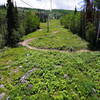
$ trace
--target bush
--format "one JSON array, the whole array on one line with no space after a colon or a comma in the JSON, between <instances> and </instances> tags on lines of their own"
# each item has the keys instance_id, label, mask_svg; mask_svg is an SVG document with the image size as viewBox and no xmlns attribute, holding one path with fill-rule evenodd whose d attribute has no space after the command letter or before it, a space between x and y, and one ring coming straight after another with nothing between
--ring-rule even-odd
<instances>
[{"instance_id":1,"label":"bush","mask_svg":"<svg viewBox=\"0 0 100 100\"><path fill-rule=\"evenodd\" d=\"M14 20L16 21L20 21L18 23L18 27L16 26L18 28L14 29L11 29L11 32L9 32L9 36L8 36L7 27L7 21L6 17L7 13L6 9L0 9L0 48L2 48L6 45L10 46L11 43L11 46L16 46L20 39L23 35L28 34L34 31L39 28L40 22L39 18L37 17L35 13L30 11L31 12L27 12L17 11L19 12L18 15L18 19ZM7 43L9 42L10 44ZM17 44L12 44L15 43ZM9 37L9 40L8 38Z\"/></svg>"},{"instance_id":2,"label":"bush","mask_svg":"<svg viewBox=\"0 0 100 100\"><path fill-rule=\"evenodd\" d=\"M0 48L3 48L5 44L6 40L5 41L5 36L7 32L6 23L5 21L6 17L5 19L6 12L3 8L2 11L0 8Z\"/></svg>"},{"instance_id":3,"label":"bush","mask_svg":"<svg viewBox=\"0 0 100 100\"><path fill-rule=\"evenodd\" d=\"M18 30L20 34L21 38L24 34L25 36L25 28L23 24L24 23L21 23L19 29Z\"/></svg>"},{"instance_id":4,"label":"bush","mask_svg":"<svg viewBox=\"0 0 100 100\"><path fill-rule=\"evenodd\" d=\"M36 15L36 14L32 12L28 12L26 13L25 26L25 30L26 34L27 34L34 31L39 28L40 23L39 19Z\"/></svg>"},{"instance_id":5,"label":"bush","mask_svg":"<svg viewBox=\"0 0 100 100\"><path fill-rule=\"evenodd\" d=\"M13 29L12 35L10 37L10 46L12 47L16 47L18 42L20 41L20 35L18 31L14 30Z\"/></svg>"},{"instance_id":6,"label":"bush","mask_svg":"<svg viewBox=\"0 0 100 100\"><path fill-rule=\"evenodd\" d=\"M70 29L71 25L71 21L72 15L66 15L62 17L61 20L61 24L66 28Z\"/></svg>"},{"instance_id":7,"label":"bush","mask_svg":"<svg viewBox=\"0 0 100 100\"><path fill-rule=\"evenodd\" d=\"M89 22L86 27L86 40L87 40L93 44L95 43L96 37L96 28L93 24Z\"/></svg>"},{"instance_id":8,"label":"bush","mask_svg":"<svg viewBox=\"0 0 100 100\"><path fill-rule=\"evenodd\" d=\"M0 34L0 48L2 48L5 44L4 38L2 34Z\"/></svg>"},{"instance_id":9,"label":"bush","mask_svg":"<svg viewBox=\"0 0 100 100\"><path fill-rule=\"evenodd\" d=\"M70 30L74 33L79 33L80 31L80 13L76 13L78 14L72 14L66 15L61 18L61 24L66 28Z\"/></svg>"}]
</instances>

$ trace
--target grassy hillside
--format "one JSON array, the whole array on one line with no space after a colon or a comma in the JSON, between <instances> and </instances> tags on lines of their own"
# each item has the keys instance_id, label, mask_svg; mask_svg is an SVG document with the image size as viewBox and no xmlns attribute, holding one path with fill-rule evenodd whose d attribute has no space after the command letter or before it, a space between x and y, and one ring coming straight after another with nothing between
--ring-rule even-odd
<instances>
[{"instance_id":1,"label":"grassy hillside","mask_svg":"<svg viewBox=\"0 0 100 100\"><path fill-rule=\"evenodd\" d=\"M31 50L21 47L17 48L11 48L5 49L0 51L0 94L4 94L4 99L2 100L5 100L5 98L10 97L11 100L99 100L99 92L100 94L99 88L100 90L99 83L99 78L100 72L99 74L100 66L100 52L80 53L69 53L51 52L47 51L49 52ZM26 74L26 79L25 77Z\"/></svg>"},{"instance_id":2,"label":"grassy hillside","mask_svg":"<svg viewBox=\"0 0 100 100\"><path fill-rule=\"evenodd\" d=\"M41 23L41 27L39 22L47 22L47 18L54 19L58 19L62 16L66 14L73 13L73 11L63 10L57 10L53 9L51 14L49 10L38 9L24 8L18 8L18 15L17 12L17 7L14 8L15 2L13 6L13 0L8 0L6 10L4 8L6 7L2 6L0 8L0 46L5 48L0 49L0 100L100 100L100 51L93 51L89 50L90 44L86 41L80 38L77 33L78 33L80 29L80 24L82 29L79 35L86 36L87 40L93 42L93 47L96 39L93 38L96 36L96 29L94 24L98 22L96 8L95 10L93 6L93 14L91 10L93 5L90 2L90 6L84 7L82 8L88 8L86 12L82 11L81 14L82 19L75 13L67 18L67 17L61 22L63 25L66 24L65 27L71 30L66 29L61 25L59 20L50 20L50 32L47 32L47 23ZM85 15L89 15L87 14L90 13L90 18L85 18ZM88 19L92 23L88 24ZM20 37L22 40L19 44ZM3 47L5 46L10 46L8 47ZM7 9L7 15L6 13ZM70 22L69 20L70 17ZM81 20L81 25L80 23Z\"/></svg>"},{"instance_id":3,"label":"grassy hillside","mask_svg":"<svg viewBox=\"0 0 100 100\"><path fill-rule=\"evenodd\" d=\"M100 94L98 93L100 93L99 89L100 89L99 83L100 73L99 74L100 68L100 52L76 53L75 52L71 53L58 52L56 51L31 50L25 47L20 47L16 48L9 48L1 49L0 52L0 97L3 100L7 99L5 98L10 98L10 100L99 100ZM30 45L35 46L39 48L53 48L67 50L70 48L72 48L75 50L79 49L86 48L88 43L80 38L76 35L74 35L69 31L60 26L59 22L54 20L51 22L53 22L50 26L50 31L48 34L46 31L46 24L41 24L41 30L39 30L23 37L23 41L31 38L35 38Z\"/></svg>"},{"instance_id":4,"label":"grassy hillside","mask_svg":"<svg viewBox=\"0 0 100 100\"><path fill-rule=\"evenodd\" d=\"M85 42L87 41L81 39L79 36L75 35L68 30L63 28L60 24L61 23L57 20L52 20L50 24L50 31L49 33L45 32L47 31L46 28L46 23L42 24L41 25L42 30L38 31L34 33L32 33L24 37L23 39L34 38L36 39L33 39L32 43L29 44L32 46L34 46L40 48L48 48L55 49L64 50L68 50L73 49L74 51L77 50L84 49L88 48L88 42Z\"/></svg>"}]
</instances>

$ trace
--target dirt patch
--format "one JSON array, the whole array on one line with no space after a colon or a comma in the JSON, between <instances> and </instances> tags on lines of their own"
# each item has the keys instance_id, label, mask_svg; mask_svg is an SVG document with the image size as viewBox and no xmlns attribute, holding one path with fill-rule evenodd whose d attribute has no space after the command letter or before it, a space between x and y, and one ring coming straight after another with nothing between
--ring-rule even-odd
<instances>
[{"instance_id":1,"label":"dirt patch","mask_svg":"<svg viewBox=\"0 0 100 100\"><path fill-rule=\"evenodd\" d=\"M60 31L56 31L52 33L56 33L55 34L59 32Z\"/></svg>"}]
</instances>

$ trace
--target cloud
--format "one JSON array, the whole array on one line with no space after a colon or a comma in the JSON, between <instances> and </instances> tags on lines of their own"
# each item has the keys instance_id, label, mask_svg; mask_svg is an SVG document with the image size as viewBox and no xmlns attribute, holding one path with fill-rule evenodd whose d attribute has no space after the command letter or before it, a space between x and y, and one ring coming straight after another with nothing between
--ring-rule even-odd
<instances>
[{"instance_id":1,"label":"cloud","mask_svg":"<svg viewBox=\"0 0 100 100\"><path fill-rule=\"evenodd\" d=\"M15 1L16 1L17 5L17 6L22 7L26 7L37 8L46 9L50 9L50 0L12 0ZM71 10L75 9L75 4L79 9L79 6L80 8L79 3L81 0L52 0L52 8L55 9L67 9ZM7 0L0 0L0 4L2 4L6 3ZM23 3L26 2L27 4ZM29 6L30 4L32 6ZM23 2L21 1L25 1ZM28 3L29 5L27 5Z\"/></svg>"}]
</instances>

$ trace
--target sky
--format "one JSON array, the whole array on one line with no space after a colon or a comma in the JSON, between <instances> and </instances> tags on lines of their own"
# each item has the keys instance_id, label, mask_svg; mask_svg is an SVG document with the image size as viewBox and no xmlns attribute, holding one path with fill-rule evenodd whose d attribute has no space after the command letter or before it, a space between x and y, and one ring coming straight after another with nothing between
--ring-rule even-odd
<instances>
[{"instance_id":1,"label":"sky","mask_svg":"<svg viewBox=\"0 0 100 100\"><path fill-rule=\"evenodd\" d=\"M50 9L50 0L14 0L12 1L16 1L18 7L22 7L35 8L46 9ZM82 4L82 0L52 0L52 8L55 9L61 9L74 10L76 5L77 9L80 9L81 6L80 5ZM0 5L5 3L8 1L6 0L0 0ZM28 4L30 5L27 5L21 1L23 1L27 3Z\"/></svg>"}]
</instances>

